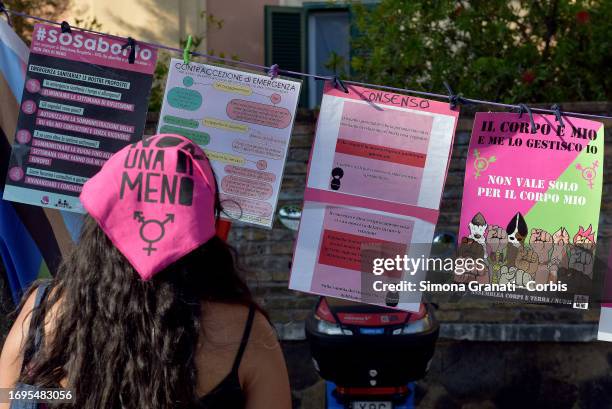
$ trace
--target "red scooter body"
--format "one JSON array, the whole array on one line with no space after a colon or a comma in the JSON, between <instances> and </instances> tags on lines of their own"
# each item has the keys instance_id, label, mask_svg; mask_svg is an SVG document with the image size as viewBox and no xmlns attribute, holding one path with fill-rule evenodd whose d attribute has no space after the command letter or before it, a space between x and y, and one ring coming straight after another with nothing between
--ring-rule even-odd
<instances>
[{"instance_id":1,"label":"red scooter body","mask_svg":"<svg viewBox=\"0 0 612 409\"><path fill-rule=\"evenodd\" d=\"M336 389L334 393L340 401L386 400L398 402L409 393L408 384L424 377L434 352L435 346L439 331L439 325L435 319L432 307L423 303L419 312L413 313L331 298L321 297L313 314L309 316L306 322L306 335L310 345L314 365L321 377L335 384Z\"/></svg>"}]
</instances>

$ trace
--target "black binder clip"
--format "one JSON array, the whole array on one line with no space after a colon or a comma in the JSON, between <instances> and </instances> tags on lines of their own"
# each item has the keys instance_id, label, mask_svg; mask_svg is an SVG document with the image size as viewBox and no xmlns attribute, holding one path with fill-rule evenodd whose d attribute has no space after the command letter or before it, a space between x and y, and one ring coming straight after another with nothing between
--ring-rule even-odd
<instances>
[{"instance_id":1,"label":"black binder clip","mask_svg":"<svg viewBox=\"0 0 612 409\"><path fill-rule=\"evenodd\" d=\"M135 40L131 37L127 37L127 42L120 48L123 50L127 49L125 48L130 48L130 52L128 58L129 65L130 64L134 64L136 51L136 44Z\"/></svg>"},{"instance_id":2,"label":"black binder clip","mask_svg":"<svg viewBox=\"0 0 612 409\"><path fill-rule=\"evenodd\" d=\"M66 21L62 21L60 25L62 34L63 33L71 33L71 28L68 22Z\"/></svg>"},{"instance_id":3,"label":"black binder clip","mask_svg":"<svg viewBox=\"0 0 612 409\"><path fill-rule=\"evenodd\" d=\"M444 81L444 83L443 83L446 88L449 95L449 104L451 109L455 109L457 105L462 104L466 105L469 101L468 101L460 94L455 94L452 89L448 83L448 82Z\"/></svg>"},{"instance_id":4,"label":"black binder clip","mask_svg":"<svg viewBox=\"0 0 612 409\"><path fill-rule=\"evenodd\" d=\"M563 122L561 108L558 104L553 104L555 105L551 106L551 110L553 110L556 118L561 127L564 127L564 123Z\"/></svg>"},{"instance_id":5,"label":"black binder clip","mask_svg":"<svg viewBox=\"0 0 612 409\"><path fill-rule=\"evenodd\" d=\"M532 134L537 132L535 122L533 118L533 114L532 111L526 104L520 103L518 106L519 119L521 118L523 114L527 113L529 117L531 129Z\"/></svg>"},{"instance_id":6,"label":"black binder clip","mask_svg":"<svg viewBox=\"0 0 612 409\"><path fill-rule=\"evenodd\" d=\"M349 93L349 91L345 84L343 82L338 76L335 76L331 79L333 87L341 90L345 93Z\"/></svg>"},{"instance_id":7,"label":"black binder clip","mask_svg":"<svg viewBox=\"0 0 612 409\"><path fill-rule=\"evenodd\" d=\"M270 78L270 79L274 80L279 74L279 68L278 64L274 64L268 69L267 74Z\"/></svg>"},{"instance_id":8,"label":"black binder clip","mask_svg":"<svg viewBox=\"0 0 612 409\"><path fill-rule=\"evenodd\" d=\"M12 27L12 22L9 14L3 2L1 0L0 2L0 13L4 13L6 17L8 25Z\"/></svg>"}]
</instances>

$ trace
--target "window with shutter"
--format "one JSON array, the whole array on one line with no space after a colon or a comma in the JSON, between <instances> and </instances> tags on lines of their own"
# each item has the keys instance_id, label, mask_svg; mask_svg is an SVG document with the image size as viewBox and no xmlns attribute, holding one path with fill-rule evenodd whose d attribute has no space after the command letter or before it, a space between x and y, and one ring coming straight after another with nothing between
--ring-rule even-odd
<instances>
[{"instance_id":1,"label":"window with shutter","mask_svg":"<svg viewBox=\"0 0 612 409\"><path fill-rule=\"evenodd\" d=\"M300 7L265 6L265 65L278 64L281 69L304 72L305 70L305 50L304 19L304 9ZM300 96L300 106L305 106L307 94L303 89Z\"/></svg>"},{"instance_id":2,"label":"window with shutter","mask_svg":"<svg viewBox=\"0 0 612 409\"><path fill-rule=\"evenodd\" d=\"M266 65L278 64L281 69L315 73L326 76L338 75L343 76L350 75L351 37L356 34L351 26L351 8L349 3L317 2L304 2L302 7L274 6L265 6L265 59ZM314 108L318 106L322 97L323 83L310 78L304 78L300 99L300 107ZM367 8L376 4L376 0L363 0Z\"/></svg>"}]
</instances>

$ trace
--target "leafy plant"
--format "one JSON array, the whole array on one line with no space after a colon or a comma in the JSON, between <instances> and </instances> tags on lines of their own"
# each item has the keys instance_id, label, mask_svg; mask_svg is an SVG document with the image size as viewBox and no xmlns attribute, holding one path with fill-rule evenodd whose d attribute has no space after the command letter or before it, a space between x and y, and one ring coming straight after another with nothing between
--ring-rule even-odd
<instances>
[{"instance_id":1,"label":"leafy plant","mask_svg":"<svg viewBox=\"0 0 612 409\"><path fill-rule=\"evenodd\" d=\"M12 0L5 3L8 9L51 20L56 20L62 16L71 6L71 0ZM31 40L32 31L36 21L30 19L12 15L11 20L15 32L29 45Z\"/></svg>"},{"instance_id":2,"label":"leafy plant","mask_svg":"<svg viewBox=\"0 0 612 409\"><path fill-rule=\"evenodd\" d=\"M151 112L159 112L162 106L164 93L169 67L169 62L172 56L168 51L159 50L158 57L154 74L148 109ZM209 27L219 30L223 28L223 20L217 18L213 15L204 11L200 15L200 19L205 19ZM202 33L193 36L190 51L195 51L203 42L206 34ZM180 48L184 49L187 44L187 38L184 38L179 41ZM214 50L208 50L206 54L215 55ZM232 59L238 60L237 55L232 55ZM220 52L219 56L225 58L224 54ZM180 56L174 56L176 59ZM197 59L192 57L192 60Z\"/></svg>"},{"instance_id":3,"label":"leafy plant","mask_svg":"<svg viewBox=\"0 0 612 409\"><path fill-rule=\"evenodd\" d=\"M158 57L153 76L153 81L149 100L148 111L153 112L160 112L163 101L164 91L168 73L171 55L166 51L158 50Z\"/></svg>"},{"instance_id":4,"label":"leafy plant","mask_svg":"<svg viewBox=\"0 0 612 409\"><path fill-rule=\"evenodd\" d=\"M344 56L341 55L334 51L331 51L329 57L328 61L324 64L325 68L331 70L336 75L341 76L345 76L345 67L347 66L347 62Z\"/></svg>"},{"instance_id":5,"label":"leafy plant","mask_svg":"<svg viewBox=\"0 0 612 409\"><path fill-rule=\"evenodd\" d=\"M594 100L609 100L612 96L609 68L612 64L612 3L608 0L434 0L383 0L375 6L353 3L355 29L360 33L352 41L353 55L351 62L353 78L369 82L428 91L444 92L443 82L448 81L455 91L468 96L506 102L540 102Z\"/></svg>"},{"instance_id":6,"label":"leafy plant","mask_svg":"<svg viewBox=\"0 0 612 409\"><path fill-rule=\"evenodd\" d=\"M103 27L103 25L98 21L96 17L93 17L89 18L75 18L74 21L75 26L82 28L89 29L87 30L101 31Z\"/></svg>"}]
</instances>

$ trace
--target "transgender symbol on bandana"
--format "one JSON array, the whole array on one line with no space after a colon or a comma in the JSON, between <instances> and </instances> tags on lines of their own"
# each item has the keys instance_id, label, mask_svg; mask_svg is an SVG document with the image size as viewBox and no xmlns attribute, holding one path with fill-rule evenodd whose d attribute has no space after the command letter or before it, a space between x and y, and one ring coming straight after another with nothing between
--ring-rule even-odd
<instances>
[{"instance_id":1,"label":"transgender symbol on bandana","mask_svg":"<svg viewBox=\"0 0 612 409\"><path fill-rule=\"evenodd\" d=\"M139 141L126 146L107 160L101 170L84 184L80 198L84 207L96 221L116 247L127 259L142 279L146 280L209 240L215 235L215 214L216 184L211 166L203 151L189 139L181 135L159 134Z\"/></svg>"},{"instance_id":2,"label":"transgender symbol on bandana","mask_svg":"<svg viewBox=\"0 0 612 409\"><path fill-rule=\"evenodd\" d=\"M157 250L152 245L163 238L165 234L165 224L168 222L174 222L174 214L167 214L166 220L160 221L153 219L145 220L142 211L135 211L133 216L135 221L136 220L142 224L139 233L142 240L150 244L148 247L144 247L143 250L147 252L150 257L151 252Z\"/></svg>"}]
</instances>

